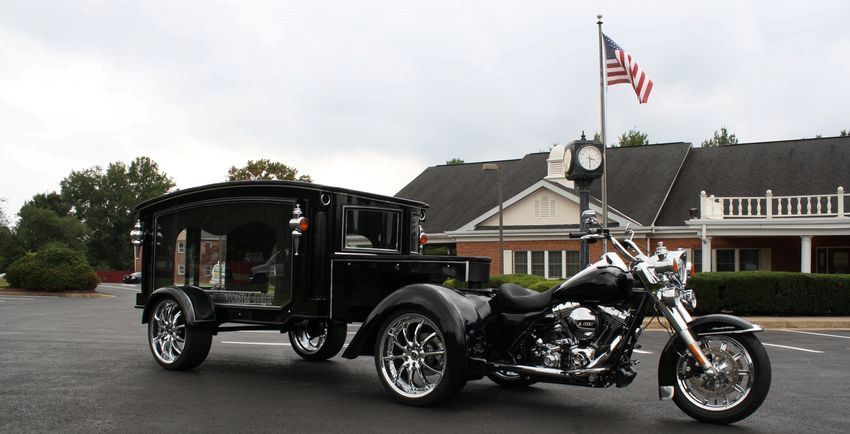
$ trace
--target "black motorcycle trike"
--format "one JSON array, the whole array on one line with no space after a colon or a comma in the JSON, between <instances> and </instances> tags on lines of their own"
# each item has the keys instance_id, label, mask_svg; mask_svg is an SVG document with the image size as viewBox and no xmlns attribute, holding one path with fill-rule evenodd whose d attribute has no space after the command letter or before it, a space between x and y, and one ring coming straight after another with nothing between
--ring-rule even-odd
<instances>
[{"instance_id":1,"label":"black motorcycle trike","mask_svg":"<svg viewBox=\"0 0 850 434\"><path fill-rule=\"evenodd\" d=\"M307 183L280 181L246 181L215 184L171 193L138 205L139 222L131 235L142 260L142 290L137 299L154 359L165 369L186 370L201 365L209 353L213 334L250 329L273 329L288 333L293 350L305 360L323 360L334 356L345 346L347 323L363 323L341 356L346 358L373 356L379 380L394 398L409 405L430 405L446 402L469 381L486 377L507 388L524 387L540 382L596 387L626 387L636 376L632 354L647 318L660 313L669 325L671 337L661 354L658 375L660 399L671 399L692 418L711 423L733 423L757 410L767 395L771 378L769 357L754 334L762 328L737 317L718 314L692 318L687 311L696 305L694 293L684 287L692 268L683 251L668 251L661 246L651 257L644 254L629 236L619 241L597 223L592 212L582 215L592 230L569 236L608 242L619 254L609 252L562 284L540 293L508 283L498 288L482 288L489 278L488 258L422 255L426 235L421 230L426 203ZM449 278L465 282L469 289L450 289L440 284Z\"/></svg>"}]
</instances>

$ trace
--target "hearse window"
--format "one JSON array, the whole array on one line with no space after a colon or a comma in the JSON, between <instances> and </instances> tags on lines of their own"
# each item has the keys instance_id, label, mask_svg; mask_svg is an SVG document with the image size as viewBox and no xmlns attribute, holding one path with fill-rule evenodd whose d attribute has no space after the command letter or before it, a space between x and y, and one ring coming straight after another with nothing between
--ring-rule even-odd
<instances>
[{"instance_id":1,"label":"hearse window","mask_svg":"<svg viewBox=\"0 0 850 434\"><path fill-rule=\"evenodd\" d=\"M155 249L155 283L157 288L172 285L190 285L204 288L216 303L226 304L282 306L291 300L291 231L287 226L293 207L288 204L230 203L219 205L206 205L157 216L156 223L160 236Z\"/></svg>"},{"instance_id":2,"label":"hearse window","mask_svg":"<svg viewBox=\"0 0 850 434\"><path fill-rule=\"evenodd\" d=\"M362 249L399 251L399 230L401 213L399 211L362 208L345 208L345 232L344 249Z\"/></svg>"}]
</instances>

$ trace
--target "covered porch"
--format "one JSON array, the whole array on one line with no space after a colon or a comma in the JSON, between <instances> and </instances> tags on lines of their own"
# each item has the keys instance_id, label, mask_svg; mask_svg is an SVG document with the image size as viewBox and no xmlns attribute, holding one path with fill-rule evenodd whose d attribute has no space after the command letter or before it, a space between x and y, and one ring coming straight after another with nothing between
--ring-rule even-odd
<instances>
[{"instance_id":1,"label":"covered porch","mask_svg":"<svg viewBox=\"0 0 850 434\"><path fill-rule=\"evenodd\" d=\"M702 192L700 196L700 217L687 220L686 224L696 230L702 243L694 253L696 269L702 271L789 271L811 273L850 274L850 216L845 209L846 195L842 187L838 187L835 193L818 195L774 196L769 189L763 197L716 197Z\"/></svg>"}]
</instances>

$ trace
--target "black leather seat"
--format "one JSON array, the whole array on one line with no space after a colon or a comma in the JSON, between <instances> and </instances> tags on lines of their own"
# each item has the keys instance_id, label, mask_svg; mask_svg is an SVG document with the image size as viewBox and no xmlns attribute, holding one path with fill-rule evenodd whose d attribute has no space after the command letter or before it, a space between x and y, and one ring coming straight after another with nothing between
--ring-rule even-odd
<instances>
[{"instance_id":1,"label":"black leather seat","mask_svg":"<svg viewBox=\"0 0 850 434\"><path fill-rule=\"evenodd\" d=\"M533 291L512 283L506 283L499 287L494 298L494 302L502 311L506 312L523 313L543 310L551 304L553 294L554 294L555 287L540 293Z\"/></svg>"}]
</instances>

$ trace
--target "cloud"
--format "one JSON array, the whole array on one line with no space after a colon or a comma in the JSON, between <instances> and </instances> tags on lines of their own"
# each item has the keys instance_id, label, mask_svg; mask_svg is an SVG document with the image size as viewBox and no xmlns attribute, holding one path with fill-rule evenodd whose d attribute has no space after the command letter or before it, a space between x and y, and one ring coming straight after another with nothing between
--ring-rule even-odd
<instances>
[{"instance_id":1,"label":"cloud","mask_svg":"<svg viewBox=\"0 0 850 434\"><path fill-rule=\"evenodd\" d=\"M515 158L599 129L598 63L595 15L605 13L605 32L634 55L656 84L650 104L639 106L628 86L613 86L608 93L608 140L634 126L649 133L650 142L702 141L721 125L728 125L743 142L835 134L848 125L843 104L850 93L850 83L840 79L850 71L850 35L845 30L850 8L845 2L755 2L656 3L610 2L600 5L557 2L457 2L437 0L430 2L133 2L8 2L0 7L0 148L6 164L0 175L0 197L7 197L9 215L34 193L53 190L69 171L149 155L184 188L225 179L227 168L255 158L272 158L293 165L319 182L391 194L428 166L458 157L468 161Z\"/></svg>"}]
</instances>

